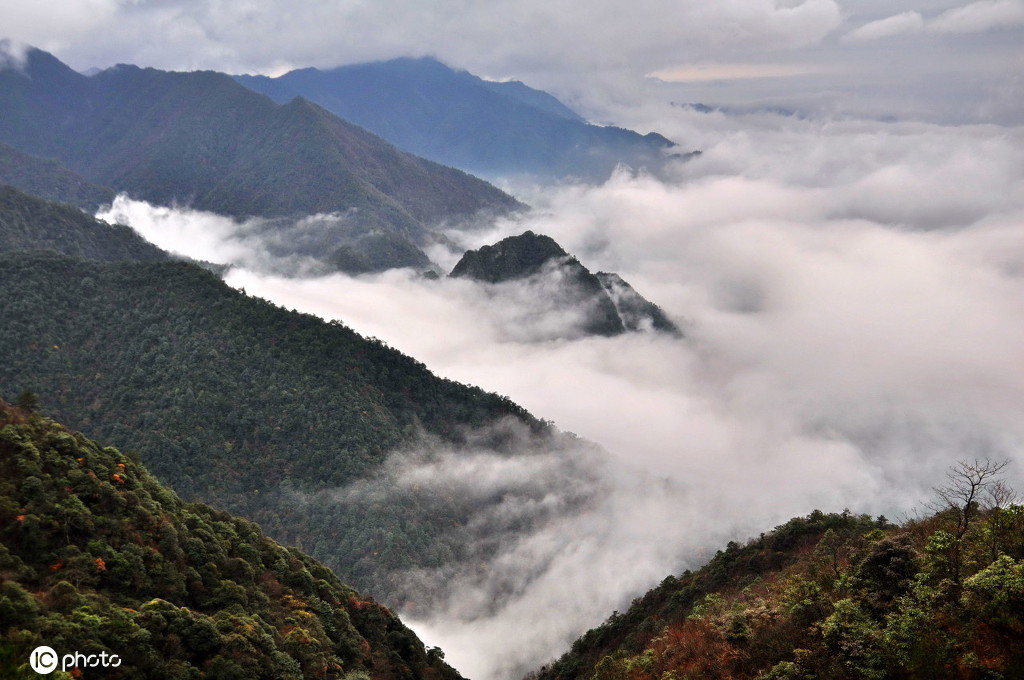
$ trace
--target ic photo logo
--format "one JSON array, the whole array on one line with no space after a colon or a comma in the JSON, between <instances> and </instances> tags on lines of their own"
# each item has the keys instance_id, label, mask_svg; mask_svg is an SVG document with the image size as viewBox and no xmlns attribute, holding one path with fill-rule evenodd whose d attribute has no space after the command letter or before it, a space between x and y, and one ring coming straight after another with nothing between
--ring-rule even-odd
<instances>
[{"instance_id":1,"label":"ic photo logo","mask_svg":"<svg viewBox=\"0 0 1024 680\"><path fill-rule=\"evenodd\" d=\"M36 672L42 674L48 674L57 668L59 658L54 649L47 646L41 646L34 649L30 656L30 667Z\"/></svg>"},{"instance_id":2,"label":"ic photo logo","mask_svg":"<svg viewBox=\"0 0 1024 680\"><path fill-rule=\"evenodd\" d=\"M113 668L121 665L121 660L117 654L110 654L105 651L98 654L84 654L76 651L62 656L49 646L38 646L30 655L29 664L33 671L40 674L48 674L54 671L59 665L62 671L67 671L74 668Z\"/></svg>"}]
</instances>

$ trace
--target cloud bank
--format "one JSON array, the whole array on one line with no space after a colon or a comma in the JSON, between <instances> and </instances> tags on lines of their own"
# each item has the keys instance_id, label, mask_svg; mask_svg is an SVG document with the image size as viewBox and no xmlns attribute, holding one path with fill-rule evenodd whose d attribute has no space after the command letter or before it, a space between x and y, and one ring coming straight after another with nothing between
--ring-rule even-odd
<instances>
[{"instance_id":1,"label":"cloud bank","mask_svg":"<svg viewBox=\"0 0 1024 680\"><path fill-rule=\"evenodd\" d=\"M408 574L409 582L434 587L438 603L428 616L414 606L407 611L428 643L441 645L457 668L472 677L504 679L549 660L569 640L666 575L698 563L728 538L743 539L815 508L901 515L923 504L949 464L964 457L1010 458L1014 484L1024 487L1024 185L1024 128L812 120L766 114L731 116L676 107L651 108L643 113L667 129L699 141L705 153L677 167L671 182L623 171L601 186L519 187L521 197L536 207L529 215L473 232L449 232L450 249L436 245L431 258L450 268L460 252L528 229L551 236L590 268L617 272L686 327L684 340L650 333L559 341L539 331L529 311L543 295L526 285L497 300L482 287L460 280L427 281L406 270L355 278L338 275L299 279L236 267L228 282L284 305L343 322L416 357L442 375L508 395L535 413L602 446L608 454L533 451L535 466L522 467L483 451L468 459L397 457L390 473L393 486L463 484L466 489L493 490L494 479L517 479L508 500L559 509L521 535L507 535L478 570ZM188 213L160 227L186 253L193 242ZM543 481L577 478L583 501L564 504L569 491ZM220 252L246 263L255 257L211 248L205 259Z\"/></svg>"}]
</instances>

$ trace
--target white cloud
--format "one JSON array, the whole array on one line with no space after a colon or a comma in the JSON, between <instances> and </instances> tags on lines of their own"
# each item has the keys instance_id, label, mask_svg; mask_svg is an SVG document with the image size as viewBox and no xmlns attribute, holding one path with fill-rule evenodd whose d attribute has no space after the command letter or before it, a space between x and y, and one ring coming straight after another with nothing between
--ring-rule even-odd
<instances>
[{"instance_id":1,"label":"white cloud","mask_svg":"<svg viewBox=\"0 0 1024 680\"><path fill-rule=\"evenodd\" d=\"M778 64L759 63L755 64L704 64L673 67L656 71L646 76L668 82L714 82L726 80L745 80L761 78L774 78L798 76L825 72L820 65L804 64Z\"/></svg>"},{"instance_id":2,"label":"white cloud","mask_svg":"<svg viewBox=\"0 0 1024 680\"><path fill-rule=\"evenodd\" d=\"M109 22L115 22L120 8L117 0L64 0L57 11L52 5L31 0L6 0L0 8L0 25L5 36L47 50L63 50L95 40L95 32L106 26L108 31L113 29Z\"/></svg>"},{"instance_id":3,"label":"white cloud","mask_svg":"<svg viewBox=\"0 0 1024 680\"><path fill-rule=\"evenodd\" d=\"M7 39L0 39L0 70L9 69L22 69L25 63L27 51L29 46L27 44Z\"/></svg>"},{"instance_id":4,"label":"white cloud","mask_svg":"<svg viewBox=\"0 0 1024 680\"><path fill-rule=\"evenodd\" d=\"M938 33L977 33L997 29L1024 26L1024 3L1020 0L982 0L962 7L949 10L928 22L927 30Z\"/></svg>"},{"instance_id":5,"label":"white cloud","mask_svg":"<svg viewBox=\"0 0 1024 680\"><path fill-rule=\"evenodd\" d=\"M902 35L910 35L925 32L940 34L961 34L978 33L996 29L1014 28L1024 25L1024 0L981 0L967 5L948 9L926 20L920 11L907 11L866 23L848 33L843 39L854 41L870 41Z\"/></svg>"},{"instance_id":6,"label":"white cloud","mask_svg":"<svg viewBox=\"0 0 1024 680\"><path fill-rule=\"evenodd\" d=\"M886 38L898 35L920 33L924 28L924 19L921 14L915 11L909 11L865 24L847 34L845 39L856 41L865 41Z\"/></svg>"}]
</instances>

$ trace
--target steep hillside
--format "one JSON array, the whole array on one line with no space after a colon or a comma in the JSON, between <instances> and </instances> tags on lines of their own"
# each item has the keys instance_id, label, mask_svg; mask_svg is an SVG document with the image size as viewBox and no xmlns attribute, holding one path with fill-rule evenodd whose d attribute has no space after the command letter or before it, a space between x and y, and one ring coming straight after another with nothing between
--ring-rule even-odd
<instances>
[{"instance_id":1,"label":"steep hillside","mask_svg":"<svg viewBox=\"0 0 1024 680\"><path fill-rule=\"evenodd\" d=\"M336 114L383 137L406 151L489 177L526 173L560 177L573 176L594 179L605 179L619 163L656 170L676 145L658 134L642 135L622 128L594 126L587 123L551 95L516 82L500 83L486 81L466 72L454 70L431 58L357 64L329 70L300 69L274 79L262 76L236 76L237 81L282 103L299 95L316 102Z\"/></svg>"},{"instance_id":2,"label":"steep hillside","mask_svg":"<svg viewBox=\"0 0 1024 680\"><path fill-rule=\"evenodd\" d=\"M582 636L560 660L536 673L533 680L654 680L672 678L791 680L916 679L935 678L973 679L1024 677L1024 515L1024 507L1007 503L1013 496L985 495L986 490L1006 489L984 483L971 500L966 497L929 518L897 527L881 518L816 512L793 520L743 546L732 543L700 571L669 577L623 612Z\"/></svg>"},{"instance_id":3,"label":"steep hillside","mask_svg":"<svg viewBox=\"0 0 1024 680\"><path fill-rule=\"evenodd\" d=\"M28 669L29 652L39 645L49 646L59 654L117 655L117 667L88 668L84 660L55 673L54 677L255 679L368 678L384 680L458 680L459 674L444 664L439 650L427 650L414 634L386 609L342 584L333 573L298 550L287 549L266 537L257 525L202 504L186 504L148 473L137 457L101 445L28 411L0 402L0 677L9 678L39 677Z\"/></svg>"},{"instance_id":4,"label":"steep hillside","mask_svg":"<svg viewBox=\"0 0 1024 680\"><path fill-rule=\"evenodd\" d=\"M490 284L498 284L525 280L539 282L537 295L545 297L543 303L581 314L579 330L586 335L617 335L628 331L657 330L676 334L680 332L661 309L641 296L618 275L602 272L595 275L548 236L527 231L520 235L508 237L495 244L466 252L450 273L452 278L466 278Z\"/></svg>"},{"instance_id":5,"label":"steep hillside","mask_svg":"<svg viewBox=\"0 0 1024 680\"><path fill-rule=\"evenodd\" d=\"M159 261L168 259L168 255L124 225L109 225L94 218L71 205L44 200L9 186L0 186L0 253L21 251L46 250L84 259L107 261Z\"/></svg>"},{"instance_id":6,"label":"steep hillside","mask_svg":"<svg viewBox=\"0 0 1024 680\"><path fill-rule=\"evenodd\" d=\"M547 427L505 398L433 376L422 364L376 341L366 340L342 325L288 311L231 289L207 271L188 264L86 263L54 255L21 253L0 256L0 286L6 292L1 305L0 352L4 357L0 394L13 396L26 389L37 393L47 412L124 449L141 451L150 470L188 500L206 501L261 522L270 535L294 544L301 543L359 588L379 583L382 570L458 558L457 537L445 544L432 517L421 517L415 504L404 506L299 502L305 496L341 487L375 472L392 452L433 438L457 449L473 431L509 419L542 436Z\"/></svg>"},{"instance_id":7,"label":"steep hillside","mask_svg":"<svg viewBox=\"0 0 1024 680\"><path fill-rule=\"evenodd\" d=\"M480 212L502 213L522 207L512 197L465 173L401 152L386 142L302 99L281 106L224 76L213 72L172 73L121 65L88 78L73 71L47 53L31 49L24 69L0 70L0 139L24 152L56 158L89 180L161 205L178 202L228 215L288 216L321 213L343 213L367 229L384 226L416 240L436 222L465 220Z\"/></svg>"},{"instance_id":8,"label":"steep hillside","mask_svg":"<svg viewBox=\"0 0 1024 680\"><path fill-rule=\"evenodd\" d=\"M90 183L55 160L40 158L25 154L6 144L0 143L0 185L9 185L40 197L76 206L91 213L102 205L111 203L116 195L113 190Z\"/></svg>"}]
</instances>

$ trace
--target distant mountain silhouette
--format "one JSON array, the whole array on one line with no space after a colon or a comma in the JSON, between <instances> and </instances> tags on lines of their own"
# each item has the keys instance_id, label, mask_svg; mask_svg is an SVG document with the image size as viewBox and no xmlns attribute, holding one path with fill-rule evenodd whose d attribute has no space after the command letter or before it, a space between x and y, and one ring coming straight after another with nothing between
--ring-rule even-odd
<instances>
[{"instance_id":1,"label":"distant mountain silhouette","mask_svg":"<svg viewBox=\"0 0 1024 680\"><path fill-rule=\"evenodd\" d=\"M611 273L592 273L548 236L528 231L520 235L506 238L493 245L466 252L450 273L452 278L466 278L493 284L497 284L546 275L550 275L555 284L546 292L554 297L557 304L566 309L581 309L586 312L582 330L585 334L611 336L630 331L657 330L677 334L679 330L658 306L646 300L618 275Z\"/></svg>"},{"instance_id":2,"label":"distant mountain silhouette","mask_svg":"<svg viewBox=\"0 0 1024 680\"><path fill-rule=\"evenodd\" d=\"M676 145L659 134L641 135L627 129L590 125L553 96L518 82L489 82L467 72L454 70L432 58L404 58L321 70L310 68L293 71L277 78L261 76L235 76L237 81L282 103L299 95L316 102L334 113L381 136L405 150L474 173L492 177L526 173L550 177L575 176L588 179L605 179L620 162L635 167L658 168Z\"/></svg>"},{"instance_id":3,"label":"distant mountain silhouette","mask_svg":"<svg viewBox=\"0 0 1024 680\"><path fill-rule=\"evenodd\" d=\"M0 70L0 140L26 153L56 159L87 180L159 204L181 203L227 215L277 217L336 212L348 221L350 236L385 231L399 236L404 250L422 242L428 229L442 222L456 223L482 213L505 213L523 207L516 200L487 183L465 173L411 155L300 97L282 106L234 82L229 76L212 72L177 73L120 65L86 78L47 53L32 48L22 69Z\"/></svg>"}]
</instances>

